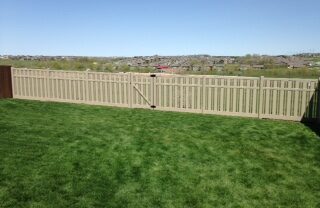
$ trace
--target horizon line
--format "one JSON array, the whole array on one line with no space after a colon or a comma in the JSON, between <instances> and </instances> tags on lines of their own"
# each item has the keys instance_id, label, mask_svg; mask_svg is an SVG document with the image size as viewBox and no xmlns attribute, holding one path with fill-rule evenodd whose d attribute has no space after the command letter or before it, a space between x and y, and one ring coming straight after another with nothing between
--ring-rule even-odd
<instances>
[{"instance_id":1,"label":"horizon line","mask_svg":"<svg viewBox=\"0 0 320 208\"><path fill-rule=\"evenodd\" d=\"M249 53L242 55L217 55L207 54L201 53L197 54L169 55L156 54L150 55L129 55L131 56L125 55L111 55L107 56L99 55L55 55L35 54L0 54L0 56L38 56L57 57L84 57L99 58L103 58L122 57L126 58L139 57L150 57L155 56L166 57L170 57L189 56L202 56L221 57L240 57L249 55L254 56L291 56L307 54L319 54L320 56L320 52L304 52L300 53L280 54L265 54L253 53Z\"/></svg>"}]
</instances>

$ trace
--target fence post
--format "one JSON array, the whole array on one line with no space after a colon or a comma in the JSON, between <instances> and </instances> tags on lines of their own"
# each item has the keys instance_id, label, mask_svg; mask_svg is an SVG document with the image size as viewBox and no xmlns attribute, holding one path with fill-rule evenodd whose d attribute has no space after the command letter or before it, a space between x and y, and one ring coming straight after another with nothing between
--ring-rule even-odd
<instances>
[{"instance_id":1,"label":"fence post","mask_svg":"<svg viewBox=\"0 0 320 208\"><path fill-rule=\"evenodd\" d=\"M44 85L45 89L44 88L45 95L45 99L48 100L49 96L49 69L48 67L45 71L45 81Z\"/></svg>"},{"instance_id":2,"label":"fence post","mask_svg":"<svg viewBox=\"0 0 320 208\"><path fill-rule=\"evenodd\" d=\"M202 98L201 109L201 113L204 113L205 105L205 76L203 76L202 81Z\"/></svg>"},{"instance_id":3,"label":"fence post","mask_svg":"<svg viewBox=\"0 0 320 208\"><path fill-rule=\"evenodd\" d=\"M263 99L263 82L264 76L260 76L259 92L259 103L258 114L258 118L261 119L262 117L262 113L263 101L262 103Z\"/></svg>"},{"instance_id":4,"label":"fence post","mask_svg":"<svg viewBox=\"0 0 320 208\"><path fill-rule=\"evenodd\" d=\"M88 96L89 92L89 72L87 71L85 71L85 102L86 104L89 100L89 94Z\"/></svg>"},{"instance_id":5,"label":"fence post","mask_svg":"<svg viewBox=\"0 0 320 208\"><path fill-rule=\"evenodd\" d=\"M155 80L157 76L156 74L150 74L151 80L150 79L151 87L151 106L149 106L153 109L156 108L155 101L155 89L156 91L155 84Z\"/></svg>"},{"instance_id":6,"label":"fence post","mask_svg":"<svg viewBox=\"0 0 320 208\"><path fill-rule=\"evenodd\" d=\"M12 81L12 77L11 66L0 65L0 99L3 98L13 98Z\"/></svg>"}]
</instances>

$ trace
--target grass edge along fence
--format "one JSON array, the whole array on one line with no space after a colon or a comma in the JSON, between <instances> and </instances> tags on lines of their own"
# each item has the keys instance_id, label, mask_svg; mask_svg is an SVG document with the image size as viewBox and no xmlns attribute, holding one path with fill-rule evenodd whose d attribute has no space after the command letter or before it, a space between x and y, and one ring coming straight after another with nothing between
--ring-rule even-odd
<instances>
[{"instance_id":1,"label":"grass edge along fence","mask_svg":"<svg viewBox=\"0 0 320 208\"><path fill-rule=\"evenodd\" d=\"M226 115L287 120L300 121L320 121L320 101L319 85L320 79L271 78L204 75L178 75L135 73L112 73L85 71L65 71L33 69L11 68L13 98L91 104L135 108L151 108L156 110L190 112L196 113Z\"/></svg>"}]
</instances>

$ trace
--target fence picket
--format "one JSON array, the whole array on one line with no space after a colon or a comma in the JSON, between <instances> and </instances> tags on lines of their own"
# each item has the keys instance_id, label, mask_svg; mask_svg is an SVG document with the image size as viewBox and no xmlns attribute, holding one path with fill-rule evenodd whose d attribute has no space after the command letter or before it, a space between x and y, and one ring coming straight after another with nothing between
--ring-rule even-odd
<instances>
[{"instance_id":1,"label":"fence picket","mask_svg":"<svg viewBox=\"0 0 320 208\"><path fill-rule=\"evenodd\" d=\"M263 87L264 81L263 76L260 77L259 88L259 98L258 102L259 104L258 113L258 117L260 118L262 117L263 107Z\"/></svg>"},{"instance_id":2,"label":"fence picket","mask_svg":"<svg viewBox=\"0 0 320 208\"><path fill-rule=\"evenodd\" d=\"M263 93L265 93L265 107L263 109L265 110L260 112L263 114L270 114L270 100L271 102L270 95L270 91L272 90L263 89ZM264 88L270 88L270 80L266 80L265 82L265 86L267 86Z\"/></svg>"}]
</instances>

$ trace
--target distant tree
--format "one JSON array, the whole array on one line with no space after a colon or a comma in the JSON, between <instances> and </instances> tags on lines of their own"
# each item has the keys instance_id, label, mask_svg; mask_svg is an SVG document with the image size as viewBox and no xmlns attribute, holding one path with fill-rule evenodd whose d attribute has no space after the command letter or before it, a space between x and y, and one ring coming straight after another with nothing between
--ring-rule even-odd
<instances>
[{"instance_id":1,"label":"distant tree","mask_svg":"<svg viewBox=\"0 0 320 208\"><path fill-rule=\"evenodd\" d=\"M51 66L51 68L55 69L59 69L59 70L63 69L63 68L59 62L55 61Z\"/></svg>"}]
</instances>

